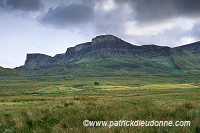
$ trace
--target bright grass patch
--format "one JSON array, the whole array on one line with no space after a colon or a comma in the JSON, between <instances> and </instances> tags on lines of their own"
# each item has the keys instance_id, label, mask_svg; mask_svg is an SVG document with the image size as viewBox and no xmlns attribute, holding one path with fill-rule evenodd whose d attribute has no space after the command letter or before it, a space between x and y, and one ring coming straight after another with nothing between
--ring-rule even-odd
<instances>
[{"instance_id":1,"label":"bright grass patch","mask_svg":"<svg viewBox=\"0 0 200 133\"><path fill-rule=\"evenodd\" d=\"M138 87L122 86L100 86L96 87L97 89L102 90L126 90L141 89L171 89L186 88L200 88L200 86L196 86L189 84L154 84L150 85L146 85Z\"/></svg>"}]
</instances>

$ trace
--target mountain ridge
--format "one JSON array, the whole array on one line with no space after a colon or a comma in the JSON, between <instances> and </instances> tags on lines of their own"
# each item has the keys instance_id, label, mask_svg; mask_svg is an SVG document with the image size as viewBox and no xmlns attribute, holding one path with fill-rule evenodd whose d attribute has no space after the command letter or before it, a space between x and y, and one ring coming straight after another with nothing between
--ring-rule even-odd
<instances>
[{"instance_id":1,"label":"mountain ridge","mask_svg":"<svg viewBox=\"0 0 200 133\"><path fill-rule=\"evenodd\" d=\"M24 65L17 68L25 71L31 73L35 71L41 70L41 69L45 71L50 68L56 68L60 70L61 68L72 69L69 67L75 66L80 63L85 62L92 59L97 60L117 57L122 58L130 57L133 60L137 59L144 60L149 63L151 60L151 58L156 58L160 57L167 58L169 64L171 64L170 69L185 70L183 71L193 69L198 70L199 66L198 62L200 62L200 57L196 56L200 53L200 42L196 42L194 43L172 48L167 46L160 46L152 44L150 45L144 45L140 46L134 45L123 40L115 36L111 35L101 35L93 38L91 42L82 43L74 46L74 47L67 48L66 52L62 54L58 54L53 57L43 54L38 53L28 54ZM155 63L154 65L151 63L150 67L146 63L141 64L141 62L131 62L133 63L126 62L126 66L136 66L147 67L151 68L151 67L157 65L161 65ZM180 66L185 63L188 64L189 68ZM108 68L117 67L110 64ZM187 61L181 58L183 57L188 57ZM170 67L165 65L161 64L164 67ZM107 68L107 65L102 67ZM119 62L120 63L124 64L125 63Z\"/></svg>"}]
</instances>

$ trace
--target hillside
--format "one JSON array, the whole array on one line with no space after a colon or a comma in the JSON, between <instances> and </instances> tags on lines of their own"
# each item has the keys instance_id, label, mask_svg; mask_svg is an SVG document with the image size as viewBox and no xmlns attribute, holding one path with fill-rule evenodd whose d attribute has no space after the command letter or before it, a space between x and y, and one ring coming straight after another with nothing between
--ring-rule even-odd
<instances>
[{"instance_id":1,"label":"hillside","mask_svg":"<svg viewBox=\"0 0 200 133\"><path fill-rule=\"evenodd\" d=\"M77 46L68 48L66 52L62 54L58 54L53 57L46 55L38 53L28 54L24 65L15 69L19 69L32 74L59 74L92 75L106 76L110 75L143 74L150 74L173 73L193 73L200 72L200 57L198 56L200 53L200 47L199 42L195 43L172 48L164 46L150 45L145 45L139 46L131 44L123 40L112 35L103 35L95 37L92 41L76 45Z\"/></svg>"},{"instance_id":2,"label":"hillside","mask_svg":"<svg viewBox=\"0 0 200 133\"><path fill-rule=\"evenodd\" d=\"M23 71L12 69L0 67L0 76L14 76L25 75L25 73Z\"/></svg>"}]
</instances>

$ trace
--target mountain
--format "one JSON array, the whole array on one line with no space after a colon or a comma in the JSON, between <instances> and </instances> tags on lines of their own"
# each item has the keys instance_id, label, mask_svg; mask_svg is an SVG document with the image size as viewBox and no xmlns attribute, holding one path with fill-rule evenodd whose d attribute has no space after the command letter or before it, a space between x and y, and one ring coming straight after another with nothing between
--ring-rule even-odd
<instances>
[{"instance_id":1,"label":"mountain","mask_svg":"<svg viewBox=\"0 0 200 133\"><path fill-rule=\"evenodd\" d=\"M197 55L200 55L200 42L185 45L173 48L168 47L164 46L150 45L144 45L140 46L134 45L112 35L101 35L93 38L91 42L88 42L76 45L77 46L68 48L66 52L61 54L58 54L53 57L43 54L38 53L28 54L24 65L16 68L32 74L64 74L87 75L99 75L103 76L112 75L135 74L149 74L172 73L183 73L187 72L192 73L200 72L200 57Z\"/></svg>"}]
</instances>

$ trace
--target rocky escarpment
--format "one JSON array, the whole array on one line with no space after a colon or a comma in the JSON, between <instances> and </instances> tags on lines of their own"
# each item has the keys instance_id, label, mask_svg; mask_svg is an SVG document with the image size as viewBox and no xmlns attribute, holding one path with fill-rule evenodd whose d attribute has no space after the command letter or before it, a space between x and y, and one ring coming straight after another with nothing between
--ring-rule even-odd
<instances>
[{"instance_id":1,"label":"rocky escarpment","mask_svg":"<svg viewBox=\"0 0 200 133\"><path fill-rule=\"evenodd\" d=\"M44 54L37 53L33 53L35 54L27 54L26 61L25 60L25 65L32 65L36 66L41 65L48 65L54 62L56 60L52 57Z\"/></svg>"},{"instance_id":2,"label":"rocky escarpment","mask_svg":"<svg viewBox=\"0 0 200 133\"><path fill-rule=\"evenodd\" d=\"M195 54L199 54L200 52L200 42L198 42L191 44L180 46L181 47L172 48L164 46L151 45L147 45L137 46L129 43L119 38L112 35L103 35L93 38L91 42L88 42L76 45L75 47L71 47L67 49L67 51L63 54L58 54L53 57L46 55L37 53L35 54L27 54L27 58L23 67L29 68L33 68L43 66L52 66L65 64L69 63L67 62L72 59L77 61L86 58L103 58L120 56L129 55L127 56L132 56L132 58L149 58L161 56L170 57L173 61L173 57L177 55L186 55L189 53Z\"/></svg>"},{"instance_id":3,"label":"rocky escarpment","mask_svg":"<svg viewBox=\"0 0 200 133\"><path fill-rule=\"evenodd\" d=\"M55 61L56 60L61 60L65 58L65 56L66 58L65 53L61 54L57 54L53 57Z\"/></svg>"},{"instance_id":4,"label":"rocky escarpment","mask_svg":"<svg viewBox=\"0 0 200 133\"><path fill-rule=\"evenodd\" d=\"M76 47L72 47L68 48L65 54L65 55L67 59L71 58L82 57L87 54L91 52L91 42L86 42L88 43L84 43L74 46Z\"/></svg>"},{"instance_id":5,"label":"rocky escarpment","mask_svg":"<svg viewBox=\"0 0 200 133\"><path fill-rule=\"evenodd\" d=\"M83 57L86 55L95 56L102 56L114 54L114 53L117 54L121 55L122 54L127 54L131 48L135 47L135 46L120 39L112 35L101 35L103 36L98 36L92 39L92 42L83 43L75 46L75 47L68 48L65 55L66 55L66 58L70 58Z\"/></svg>"},{"instance_id":6,"label":"rocky escarpment","mask_svg":"<svg viewBox=\"0 0 200 133\"><path fill-rule=\"evenodd\" d=\"M183 45L175 48L179 48L184 49L188 51L193 54L200 54L200 41L198 42L193 43L185 45Z\"/></svg>"},{"instance_id":7,"label":"rocky escarpment","mask_svg":"<svg viewBox=\"0 0 200 133\"><path fill-rule=\"evenodd\" d=\"M139 46L133 45L118 38L112 35L101 35L103 36L98 36L92 39L92 42L89 42L77 45L74 47L68 48L65 54L66 58L73 58L89 56L98 57L107 57L115 55L132 55L138 57L146 57L165 56L169 56L171 53L172 52L170 47L166 47L153 45L147 45Z\"/></svg>"}]
</instances>

